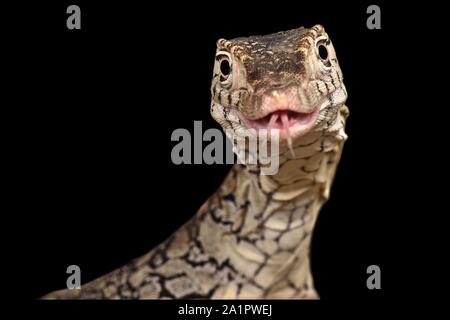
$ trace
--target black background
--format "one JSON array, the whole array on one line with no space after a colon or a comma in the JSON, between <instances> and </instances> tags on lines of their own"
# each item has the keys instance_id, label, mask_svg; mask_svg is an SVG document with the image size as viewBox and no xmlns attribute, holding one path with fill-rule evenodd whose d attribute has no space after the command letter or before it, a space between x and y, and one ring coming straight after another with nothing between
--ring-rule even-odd
<instances>
[{"instance_id":1,"label":"black background","mask_svg":"<svg viewBox=\"0 0 450 320\"><path fill-rule=\"evenodd\" d=\"M20 228L11 241L16 258L10 267L30 276L16 278L16 289L28 299L34 299L50 291L65 287L67 265L78 264L82 271L82 281L86 282L114 269L147 252L187 221L220 184L230 167L225 165L173 165L170 158L172 130L184 127L193 132L193 120L202 120L204 129L218 127L209 114L210 85L216 39L275 32L319 23L324 25L334 44L349 95L347 103L351 111L347 129L349 136L331 193L331 198L321 211L312 241L312 265L315 283L324 303L340 300L359 300L376 303L402 295L403 274L400 261L406 249L402 234L404 221L411 219L411 212L405 208L399 191L407 181L406 172L399 170L405 163L406 146L404 132L407 126L402 98L398 93L398 74L407 58L391 53L407 27L399 21L407 15L404 7L399 9L377 0L382 12L382 30L366 29L366 7L373 2L263 2L239 2L141 4L122 1L117 2L59 1L54 3L32 3L15 9L19 16L8 26L20 36L10 34L13 53L7 62L14 71L9 77L13 99L8 136L12 141L13 181L10 186L11 216L17 218ZM66 30L66 8L70 3L81 6L82 30ZM382 290L366 289L366 267L372 264L380 265L382 273Z\"/></svg>"}]
</instances>

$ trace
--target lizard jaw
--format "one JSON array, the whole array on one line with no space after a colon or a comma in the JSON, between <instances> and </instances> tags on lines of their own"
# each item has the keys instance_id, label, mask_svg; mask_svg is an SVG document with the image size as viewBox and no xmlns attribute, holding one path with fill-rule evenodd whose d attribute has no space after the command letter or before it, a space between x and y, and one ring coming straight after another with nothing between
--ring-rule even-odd
<instances>
[{"instance_id":1,"label":"lizard jaw","mask_svg":"<svg viewBox=\"0 0 450 320\"><path fill-rule=\"evenodd\" d=\"M246 126L257 130L262 129L278 131L281 140L286 140L293 139L303 135L312 129L317 119L319 112L319 108L316 108L311 112L306 113L289 110L278 110L270 113L262 118L254 119L249 119L243 116L241 118Z\"/></svg>"},{"instance_id":2,"label":"lizard jaw","mask_svg":"<svg viewBox=\"0 0 450 320\"><path fill-rule=\"evenodd\" d=\"M316 122L320 108L316 107L312 112L299 112L283 109L274 111L263 117L256 119L249 119L245 117L241 117L246 126L257 130L264 129L277 133L281 141L286 141L292 156L295 157L295 154L293 146L293 139L302 136L311 130Z\"/></svg>"}]
</instances>

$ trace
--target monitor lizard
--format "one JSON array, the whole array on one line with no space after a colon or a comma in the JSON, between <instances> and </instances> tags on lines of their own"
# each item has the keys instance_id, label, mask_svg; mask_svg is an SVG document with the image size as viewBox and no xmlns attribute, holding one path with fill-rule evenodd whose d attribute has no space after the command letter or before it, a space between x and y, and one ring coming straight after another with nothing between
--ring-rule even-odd
<instances>
[{"instance_id":1,"label":"monitor lizard","mask_svg":"<svg viewBox=\"0 0 450 320\"><path fill-rule=\"evenodd\" d=\"M310 245L312 232L320 209L329 196L330 189L347 135L344 130L349 111L345 104L347 94L333 45L323 27L317 24L311 28L301 28L267 35L218 40L211 89L212 96L211 115L222 127L239 135L247 130L264 128L277 131L280 137L279 170L275 175L263 175L258 165L235 164L220 187L200 208L195 216L165 241L143 256L108 274L81 286L81 289L66 289L49 293L43 299L170 299L189 298L224 299L247 298L251 299L270 298L318 298L310 268Z\"/></svg>"}]
</instances>

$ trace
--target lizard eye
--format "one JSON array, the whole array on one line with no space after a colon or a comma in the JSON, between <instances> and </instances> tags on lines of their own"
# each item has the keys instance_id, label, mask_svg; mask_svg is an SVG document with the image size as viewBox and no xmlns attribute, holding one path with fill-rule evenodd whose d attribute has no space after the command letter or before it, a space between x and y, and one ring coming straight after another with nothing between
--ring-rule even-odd
<instances>
[{"instance_id":1,"label":"lizard eye","mask_svg":"<svg viewBox=\"0 0 450 320\"><path fill-rule=\"evenodd\" d=\"M325 42L319 42L316 47L317 49L317 54L318 56L321 60L324 65L328 67L331 66L329 58L329 54L327 46Z\"/></svg>"},{"instance_id":2,"label":"lizard eye","mask_svg":"<svg viewBox=\"0 0 450 320\"><path fill-rule=\"evenodd\" d=\"M228 57L226 56L222 56L219 61L220 79L221 83L222 82L227 80L231 73L231 65Z\"/></svg>"},{"instance_id":3,"label":"lizard eye","mask_svg":"<svg viewBox=\"0 0 450 320\"><path fill-rule=\"evenodd\" d=\"M324 44L319 44L318 49L319 56L323 61L327 61L328 59L328 51Z\"/></svg>"}]
</instances>

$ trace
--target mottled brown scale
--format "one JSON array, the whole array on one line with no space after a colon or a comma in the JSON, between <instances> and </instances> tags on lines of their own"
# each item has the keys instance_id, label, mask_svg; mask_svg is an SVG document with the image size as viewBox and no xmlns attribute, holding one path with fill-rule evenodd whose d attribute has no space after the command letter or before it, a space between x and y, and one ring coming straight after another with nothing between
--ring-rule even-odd
<instances>
[{"instance_id":1,"label":"mottled brown scale","mask_svg":"<svg viewBox=\"0 0 450 320\"><path fill-rule=\"evenodd\" d=\"M304 66L305 56L302 50L309 47L310 43L304 38L311 34L304 28L289 30L291 31L280 32L267 36L256 36L245 38L238 38L227 41L220 41L219 45L231 52L242 61L247 72L247 80L255 91L280 86L285 86L291 83L299 83L304 72Z\"/></svg>"}]
</instances>

